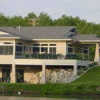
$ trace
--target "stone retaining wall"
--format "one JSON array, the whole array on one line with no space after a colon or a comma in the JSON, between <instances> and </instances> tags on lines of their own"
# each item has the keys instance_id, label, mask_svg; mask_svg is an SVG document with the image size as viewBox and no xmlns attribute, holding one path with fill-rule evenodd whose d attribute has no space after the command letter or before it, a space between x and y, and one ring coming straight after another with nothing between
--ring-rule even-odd
<instances>
[{"instance_id":1,"label":"stone retaining wall","mask_svg":"<svg viewBox=\"0 0 100 100\"><path fill-rule=\"evenodd\" d=\"M47 83L66 83L71 80L71 79L73 76L73 71L70 69L64 70L66 69L47 69L46 72L46 79Z\"/></svg>"},{"instance_id":2,"label":"stone retaining wall","mask_svg":"<svg viewBox=\"0 0 100 100\"><path fill-rule=\"evenodd\" d=\"M73 77L73 73L72 69L66 69L68 70L64 69L46 69L46 83L66 83L70 81ZM41 80L42 74L41 70L37 69L27 68L24 70L24 80L26 83L37 84L41 83Z\"/></svg>"}]
</instances>

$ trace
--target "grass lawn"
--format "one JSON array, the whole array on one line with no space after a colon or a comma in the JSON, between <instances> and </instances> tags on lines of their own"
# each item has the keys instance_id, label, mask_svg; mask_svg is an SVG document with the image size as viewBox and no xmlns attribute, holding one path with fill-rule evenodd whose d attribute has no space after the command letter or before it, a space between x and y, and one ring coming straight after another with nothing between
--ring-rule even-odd
<instances>
[{"instance_id":1,"label":"grass lawn","mask_svg":"<svg viewBox=\"0 0 100 100\"><path fill-rule=\"evenodd\" d=\"M100 67L96 67L90 70L84 75L72 83L70 84L81 84L94 85L100 85Z\"/></svg>"}]
</instances>

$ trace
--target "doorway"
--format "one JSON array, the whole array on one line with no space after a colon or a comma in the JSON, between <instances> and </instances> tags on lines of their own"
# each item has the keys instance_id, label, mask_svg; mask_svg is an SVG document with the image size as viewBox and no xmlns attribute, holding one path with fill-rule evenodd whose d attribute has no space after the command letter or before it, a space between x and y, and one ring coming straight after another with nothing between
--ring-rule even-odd
<instances>
[{"instance_id":1,"label":"doorway","mask_svg":"<svg viewBox=\"0 0 100 100\"><path fill-rule=\"evenodd\" d=\"M9 83L10 81L10 69L2 69L2 82L4 82Z\"/></svg>"},{"instance_id":2,"label":"doorway","mask_svg":"<svg viewBox=\"0 0 100 100\"><path fill-rule=\"evenodd\" d=\"M16 82L19 83L23 83L24 81L24 69L16 69Z\"/></svg>"}]
</instances>

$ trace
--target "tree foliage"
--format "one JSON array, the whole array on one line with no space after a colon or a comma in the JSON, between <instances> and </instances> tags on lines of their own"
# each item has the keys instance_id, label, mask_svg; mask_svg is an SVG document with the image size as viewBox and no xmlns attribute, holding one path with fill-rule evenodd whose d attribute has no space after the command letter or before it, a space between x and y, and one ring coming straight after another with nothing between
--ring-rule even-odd
<instances>
[{"instance_id":1,"label":"tree foliage","mask_svg":"<svg viewBox=\"0 0 100 100\"><path fill-rule=\"evenodd\" d=\"M30 13L24 18L28 19L32 19L37 18L37 15L33 12Z\"/></svg>"},{"instance_id":2,"label":"tree foliage","mask_svg":"<svg viewBox=\"0 0 100 100\"><path fill-rule=\"evenodd\" d=\"M64 15L63 14L60 18L56 19L52 19L47 13L43 13L43 12L38 16L33 12L30 13L26 15L28 16L23 17L21 16L11 16L13 17L6 16L2 14L0 14L0 27L3 26L10 26L14 27L15 26L20 26L18 25L23 26L33 26L33 22L31 21L35 21L35 26L75 26L80 34L100 34L100 24L91 23L86 21L87 20L80 19L79 17L75 17Z\"/></svg>"},{"instance_id":3,"label":"tree foliage","mask_svg":"<svg viewBox=\"0 0 100 100\"><path fill-rule=\"evenodd\" d=\"M40 13L40 14L37 21L37 25L40 26L51 26L53 23L51 18L49 18L51 17L47 15L49 14L44 13Z\"/></svg>"}]
</instances>

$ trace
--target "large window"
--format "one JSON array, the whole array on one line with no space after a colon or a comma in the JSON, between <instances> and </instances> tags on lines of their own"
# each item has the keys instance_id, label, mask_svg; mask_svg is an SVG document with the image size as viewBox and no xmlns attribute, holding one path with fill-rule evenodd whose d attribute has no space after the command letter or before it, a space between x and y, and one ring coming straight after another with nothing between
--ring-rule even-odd
<instances>
[{"instance_id":1,"label":"large window","mask_svg":"<svg viewBox=\"0 0 100 100\"><path fill-rule=\"evenodd\" d=\"M7 69L2 69L2 81L5 82L9 83L10 81L10 69L6 68Z\"/></svg>"},{"instance_id":2,"label":"large window","mask_svg":"<svg viewBox=\"0 0 100 100\"><path fill-rule=\"evenodd\" d=\"M16 56L23 56L24 52L24 47L23 43L17 43L16 46Z\"/></svg>"},{"instance_id":3,"label":"large window","mask_svg":"<svg viewBox=\"0 0 100 100\"><path fill-rule=\"evenodd\" d=\"M33 53L39 53L40 52L40 48L38 47L33 47Z\"/></svg>"},{"instance_id":4,"label":"large window","mask_svg":"<svg viewBox=\"0 0 100 100\"><path fill-rule=\"evenodd\" d=\"M16 69L16 80L19 84L20 83L24 82L24 69Z\"/></svg>"},{"instance_id":5,"label":"large window","mask_svg":"<svg viewBox=\"0 0 100 100\"><path fill-rule=\"evenodd\" d=\"M56 44L33 44L33 53L38 53L43 54L48 53L52 54L56 54Z\"/></svg>"},{"instance_id":6,"label":"large window","mask_svg":"<svg viewBox=\"0 0 100 100\"><path fill-rule=\"evenodd\" d=\"M27 54L29 53L30 54L32 50L32 47L30 46L24 46L24 48L23 52Z\"/></svg>"},{"instance_id":7,"label":"large window","mask_svg":"<svg viewBox=\"0 0 100 100\"><path fill-rule=\"evenodd\" d=\"M40 44L33 44L33 53L38 53L39 55L40 49Z\"/></svg>"},{"instance_id":8,"label":"large window","mask_svg":"<svg viewBox=\"0 0 100 100\"><path fill-rule=\"evenodd\" d=\"M23 46L16 46L16 52L22 52L23 48Z\"/></svg>"},{"instance_id":9,"label":"large window","mask_svg":"<svg viewBox=\"0 0 100 100\"><path fill-rule=\"evenodd\" d=\"M71 44L68 44L68 52L69 54L73 54L74 53L74 49Z\"/></svg>"},{"instance_id":10,"label":"large window","mask_svg":"<svg viewBox=\"0 0 100 100\"><path fill-rule=\"evenodd\" d=\"M41 44L41 53L48 53L48 44Z\"/></svg>"},{"instance_id":11,"label":"large window","mask_svg":"<svg viewBox=\"0 0 100 100\"><path fill-rule=\"evenodd\" d=\"M56 54L56 47L50 47L50 49L49 50L51 51L49 51L51 55L52 54Z\"/></svg>"},{"instance_id":12,"label":"large window","mask_svg":"<svg viewBox=\"0 0 100 100\"><path fill-rule=\"evenodd\" d=\"M50 44L49 53L52 54L56 54L56 44Z\"/></svg>"},{"instance_id":13,"label":"large window","mask_svg":"<svg viewBox=\"0 0 100 100\"><path fill-rule=\"evenodd\" d=\"M84 47L83 50L84 55L85 54L89 54L89 48L88 47Z\"/></svg>"},{"instance_id":14,"label":"large window","mask_svg":"<svg viewBox=\"0 0 100 100\"><path fill-rule=\"evenodd\" d=\"M12 55L13 51L13 47L11 46L0 46L0 55Z\"/></svg>"}]
</instances>

